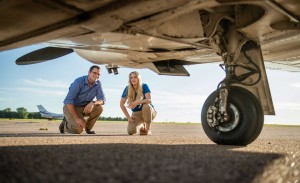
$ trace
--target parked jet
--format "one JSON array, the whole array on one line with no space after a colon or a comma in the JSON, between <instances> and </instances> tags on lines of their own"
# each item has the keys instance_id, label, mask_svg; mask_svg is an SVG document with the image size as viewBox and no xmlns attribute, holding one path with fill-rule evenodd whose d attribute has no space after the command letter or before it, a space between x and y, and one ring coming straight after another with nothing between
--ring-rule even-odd
<instances>
[{"instance_id":1,"label":"parked jet","mask_svg":"<svg viewBox=\"0 0 300 183\"><path fill-rule=\"evenodd\" d=\"M16 64L21 65L43 62L60 57L73 52L85 59L96 64L105 64L108 72L118 74L118 67L139 68L147 68L159 74L182 76L190 76L184 66L189 65L219 62L225 72L226 76L207 99L202 109L201 118L203 128L208 137L214 142L220 144L245 145L254 141L259 135L262 129L264 121L264 115L274 115L275 113L265 68L300 72L300 2L292 0L167 0L136 1L132 0L79 1L59 0L34 1L30 0L12 0L8 1L0 1L0 27L0 50L7 50L39 43L45 43L49 46L20 57L16 60Z\"/></svg>"},{"instance_id":2,"label":"parked jet","mask_svg":"<svg viewBox=\"0 0 300 183\"><path fill-rule=\"evenodd\" d=\"M37 105L38 108L40 113L43 118L46 118L51 120L52 119L63 119L64 117L64 115L62 114L58 114L47 111L42 105Z\"/></svg>"}]
</instances>

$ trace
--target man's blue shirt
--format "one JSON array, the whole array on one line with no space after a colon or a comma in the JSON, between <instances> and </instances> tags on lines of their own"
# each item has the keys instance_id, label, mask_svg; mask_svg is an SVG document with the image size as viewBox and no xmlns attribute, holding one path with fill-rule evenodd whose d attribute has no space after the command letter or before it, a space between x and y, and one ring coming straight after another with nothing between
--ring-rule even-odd
<instances>
[{"instance_id":1,"label":"man's blue shirt","mask_svg":"<svg viewBox=\"0 0 300 183\"><path fill-rule=\"evenodd\" d=\"M147 98L145 96L146 93L150 93L151 92L147 84L142 84L143 92L143 99ZM122 98L123 98L127 99L128 93L128 87L127 85L122 94ZM134 112L139 111L141 110L143 105L141 104L139 105L138 105L133 109L131 110Z\"/></svg>"},{"instance_id":2,"label":"man's blue shirt","mask_svg":"<svg viewBox=\"0 0 300 183\"><path fill-rule=\"evenodd\" d=\"M64 101L64 104L72 104L75 106L82 106L86 105L90 102L96 97L97 100L102 100L104 103L106 100L101 84L102 83L98 80L91 86L89 86L88 81L88 76L83 76L78 78L70 85L69 90L69 91Z\"/></svg>"}]
</instances>

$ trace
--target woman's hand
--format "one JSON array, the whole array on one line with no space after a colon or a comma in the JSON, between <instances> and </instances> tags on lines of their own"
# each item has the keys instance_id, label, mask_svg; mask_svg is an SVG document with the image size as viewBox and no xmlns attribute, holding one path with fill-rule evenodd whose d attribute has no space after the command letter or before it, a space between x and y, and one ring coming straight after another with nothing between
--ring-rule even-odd
<instances>
[{"instance_id":1,"label":"woman's hand","mask_svg":"<svg viewBox=\"0 0 300 183\"><path fill-rule=\"evenodd\" d=\"M139 105L138 101L135 101L131 103L127 106L131 109L133 109L138 105Z\"/></svg>"},{"instance_id":2,"label":"woman's hand","mask_svg":"<svg viewBox=\"0 0 300 183\"><path fill-rule=\"evenodd\" d=\"M134 122L134 118L130 117L129 116L128 121L129 123L133 123Z\"/></svg>"}]
</instances>

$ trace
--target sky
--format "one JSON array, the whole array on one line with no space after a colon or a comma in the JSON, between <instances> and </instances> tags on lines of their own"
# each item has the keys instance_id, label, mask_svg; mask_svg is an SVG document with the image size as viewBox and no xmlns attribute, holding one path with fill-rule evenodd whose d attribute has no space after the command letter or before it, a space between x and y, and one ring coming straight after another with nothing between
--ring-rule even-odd
<instances>
[{"instance_id":1,"label":"sky","mask_svg":"<svg viewBox=\"0 0 300 183\"><path fill-rule=\"evenodd\" d=\"M107 101L104 106L104 110L101 116L108 117L125 117L122 112L119 106L120 99L123 89L128 85L128 75L131 71L136 70L141 74L143 82L149 86L153 103L158 114L154 122L188 122L199 123L202 106L208 96L216 89L217 85L225 76L224 71L220 68L218 64L199 64L201 65L185 66L191 77L179 76L165 76L159 75L147 69L137 69L119 68L119 75L109 74L104 65L100 65L102 70L100 78ZM68 91L69 86L76 78L87 74L89 69L93 64L73 53L57 59L37 64L27 65L16 65L15 61L18 57L42 47L39 45L37 46L31 46L0 52L0 110L10 108L14 111L20 107L26 108L28 112L38 112L36 105L42 104L49 112L62 113L63 105L63 101ZM270 87L276 114L275 116L265 115L265 124L275 124L300 125L300 72L292 72L267 70L267 75Z\"/></svg>"}]
</instances>

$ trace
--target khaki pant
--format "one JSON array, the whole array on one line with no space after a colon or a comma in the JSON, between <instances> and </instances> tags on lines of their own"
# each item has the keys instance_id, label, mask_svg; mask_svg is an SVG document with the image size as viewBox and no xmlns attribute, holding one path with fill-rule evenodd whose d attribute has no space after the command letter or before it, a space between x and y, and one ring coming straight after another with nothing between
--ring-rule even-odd
<instances>
[{"instance_id":1,"label":"khaki pant","mask_svg":"<svg viewBox=\"0 0 300 183\"><path fill-rule=\"evenodd\" d=\"M134 121L129 123L128 122L127 131L130 136L136 133L140 130L140 128L144 126L144 122L145 123L149 125L151 124L154 118L155 118L157 113L153 107L149 104L143 104L142 110L141 111L133 112L131 117L135 120Z\"/></svg>"},{"instance_id":2,"label":"khaki pant","mask_svg":"<svg viewBox=\"0 0 300 183\"><path fill-rule=\"evenodd\" d=\"M83 109L84 111L85 106L82 106L78 107L74 106L76 112L80 118L88 117L86 121L86 130L91 130L101 114L103 110L102 105L94 105L93 109L92 110L89 114L83 114ZM83 130L76 122L75 118L73 118L66 105L64 105L63 109L64 115L67 121L65 124L64 129L65 132L76 134L79 134L83 132Z\"/></svg>"}]
</instances>

